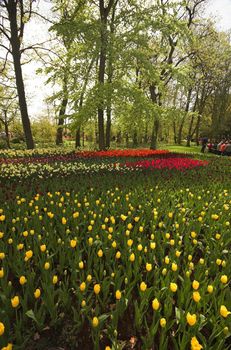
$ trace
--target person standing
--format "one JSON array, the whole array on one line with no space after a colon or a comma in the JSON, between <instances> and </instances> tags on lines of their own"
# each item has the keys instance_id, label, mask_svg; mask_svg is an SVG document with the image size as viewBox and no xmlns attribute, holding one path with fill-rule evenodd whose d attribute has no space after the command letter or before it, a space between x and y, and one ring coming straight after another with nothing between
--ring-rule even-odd
<instances>
[{"instance_id":1,"label":"person standing","mask_svg":"<svg viewBox=\"0 0 231 350\"><path fill-rule=\"evenodd\" d=\"M204 137L203 137L201 142L202 146L201 151L203 154L205 151L208 140L208 138Z\"/></svg>"}]
</instances>

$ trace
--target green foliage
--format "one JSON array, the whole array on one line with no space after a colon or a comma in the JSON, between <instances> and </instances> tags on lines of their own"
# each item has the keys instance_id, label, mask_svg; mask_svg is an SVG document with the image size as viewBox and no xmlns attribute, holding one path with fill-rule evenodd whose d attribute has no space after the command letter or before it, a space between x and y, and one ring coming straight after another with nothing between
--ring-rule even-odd
<instances>
[{"instance_id":1,"label":"green foliage","mask_svg":"<svg viewBox=\"0 0 231 350\"><path fill-rule=\"evenodd\" d=\"M55 0L53 10L56 16L56 22L50 27L50 31L55 34L60 44L53 48L55 52L49 64L37 70L37 74L46 74L48 83L56 87L56 91L47 101L56 105L56 117L60 114L61 101L65 98L69 101L64 114L69 128L74 132L76 128L87 127L91 135L95 134L98 108L103 108L105 119L107 110L111 108L112 129L132 133L137 129L139 140L145 132L150 137L154 132L161 138L164 131L172 141L174 123L176 137L182 131L182 139L188 136L191 119L193 136L198 137L201 131L207 134L228 132L230 125L229 99L231 56L228 34L217 32L212 21L200 17L201 8L199 4L203 5L204 1L155 1L155 2L135 0L130 1L120 0L113 5L108 15L105 37L101 38L102 23L98 3L89 1L67 1ZM106 47L106 68L104 83L99 84L99 61L101 47ZM187 113L187 98L189 90L192 90ZM151 96L149 87L154 87L156 96ZM158 128L154 130L155 123L158 123Z\"/></svg>"},{"instance_id":2,"label":"green foliage","mask_svg":"<svg viewBox=\"0 0 231 350\"><path fill-rule=\"evenodd\" d=\"M54 141L56 132L56 127L47 117L43 117L39 119L32 122L32 129L34 137L37 143L38 142L47 142Z\"/></svg>"}]
</instances>

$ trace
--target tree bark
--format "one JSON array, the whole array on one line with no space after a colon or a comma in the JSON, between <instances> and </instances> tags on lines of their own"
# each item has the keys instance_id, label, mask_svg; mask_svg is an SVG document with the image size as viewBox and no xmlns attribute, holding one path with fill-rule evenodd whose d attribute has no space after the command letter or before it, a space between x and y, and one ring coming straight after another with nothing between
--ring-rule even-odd
<instances>
[{"instance_id":1,"label":"tree bark","mask_svg":"<svg viewBox=\"0 0 231 350\"><path fill-rule=\"evenodd\" d=\"M13 0L9 0L7 8L10 24L10 28L11 36L10 40L12 49L13 62L15 73L17 91L19 100L19 104L22 122L26 143L28 149L34 149L34 142L31 130L30 120L29 118L26 99L25 90L22 72L21 61L20 43L20 39L18 35L17 12L17 2Z\"/></svg>"},{"instance_id":2,"label":"tree bark","mask_svg":"<svg viewBox=\"0 0 231 350\"><path fill-rule=\"evenodd\" d=\"M195 117L196 116L192 115L190 122L188 133L187 139L187 143L186 146L189 147L191 146L191 140L193 135L192 132L193 125ZM196 96L196 97L193 109L193 113L194 111L195 113L197 104L198 98L198 90Z\"/></svg>"},{"instance_id":3,"label":"tree bark","mask_svg":"<svg viewBox=\"0 0 231 350\"><path fill-rule=\"evenodd\" d=\"M195 119L194 114L191 118L188 132L187 141L186 146L189 147L191 146L192 133L192 129L194 121L194 117Z\"/></svg>"},{"instance_id":4,"label":"tree bark","mask_svg":"<svg viewBox=\"0 0 231 350\"><path fill-rule=\"evenodd\" d=\"M80 139L81 139L80 131L80 127L78 127L76 131L75 147L76 148L81 147L81 143Z\"/></svg>"},{"instance_id":5,"label":"tree bark","mask_svg":"<svg viewBox=\"0 0 231 350\"><path fill-rule=\"evenodd\" d=\"M6 143L8 148L12 148L10 146L10 140L9 131L7 117L7 112L5 109L4 114L4 126L6 137Z\"/></svg>"},{"instance_id":6,"label":"tree bark","mask_svg":"<svg viewBox=\"0 0 231 350\"><path fill-rule=\"evenodd\" d=\"M136 147L138 146L138 140L137 133L137 129L135 129L133 135L133 146Z\"/></svg>"},{"instance_id":7,"label":"tree bark","mask_svg":"<svg viewBox=\"0 0 231 350\"><path fill-rule=\"evenodd\" d=\"M196 134L196 143L198 147L199 145L199 138L200 128L201 120L204 109L207 96L208 92L206 92L206 89L205 84L202 89L199 105L198 112L199 112L198 116L195 130Z\"/></svg>"},{"instance_id":8,"label":"tree bark","mask_svg":"<svg viewBox=\"0 0 231 350\"><path fill-rule=\"evenodd\" d=\"M148 124L146 121L145 128L144 139L144 143L147 144L148 142Z\"/></svg>"},{"instance_id":9,"label":"tree bark","mask_svg":"<svg viewBox=\"0 0 231 350\"><path fill-rule=\"evenodd\" d=\"M66 110L66 108L68 101L67 97L64 97L61 104L59 115L58 121L58 125L56 137L56 145L60 145L63 144L63 133L64 117Z\"/></svg>"},{"instance_id":10,"label":"tree bark","mask_svg":"<svg viewBox=\"0 0 231 350\"><path fill-rule=\"evenodd\" d=\"M105 150L105 140L104 119L104 90L103 92L105 77L106 62L107 40L107 12L104 6L104 0L100 0L100 9L101 31L100 35L101 41L101 45L99 61L99 74L98 79L101 99L98 108L98 128L99 148L101 150Z\"/></svg>"},{"instance_id":11,"label":"tree bark","mask_svg":"<svg viewBox=\"0 0 231 350\"><path fill-rule=\"evenodd\" d=\"M107 149L110 148L111 134L111 105L107 107L107 115L106 132L106 147Z\"/></svg>"},{"instance_id":12,"label":"tree bark","mask_svg":"<svg viewBox=\"0 0 231 350\"><path fill-rule=\"evenodd\" d=\"M177 121L173 120L173 127L174 139L174 143L177 144L177 140L176 129L176 122Z\"/></svg>"},{"instance_id":13,"label":"tree bark","mask_svg":"<svg viewBox=\"0 0 231 350\"><path fill-rule=\"evenodd\" d=\"M159 128L160 124L159 123L159 119L156 113L157 112L155 112L153 120L153 125L152 129L151 140L150 149L154 149L153 150L157 149L157 143ZM157 93L156 92L156 87L153 85L152 85L149 87L151 99L154 104L157 104L158 102L158 98L159 94ZM159 100L159 105L161 104Z\"/></svg>"},{"instance_id":14,"label":"tree bark","mask_svg":"<svg viewBox=\"0 0 231 350\"><path fill-rule=\"evenodd\" d=\"M201 120L201 116L199 113L197 120L196 128L195 133L196 131L196 143L198 147L199 145L199 138L200 126Z\"/></svg>"},{"instance_id":15,"label":"tree bark","mask_svg":"<svg viewBox=\"0 0 231 350\"><path fill-rule=\"evenodd\" d=\"M126 146L127 149L129 146L129 135L127 131L125 134Z\"/></svg>"},{"instance_id":16,"label":"tree bark","mask_svg":"<svg viewBox=\"0 0 231 350\"><path fill-rule=\"evenodd\" d=\"M101 23L100 35L101 43L99 59L99 72L98 76L99 90L100 96L101 96L98 108L98 128L99 150L105 150L105 144L106 146L105 140L104 117L104 111L105 107L104 94L105 72L106 68L106 59L108 44L108 36L107 32L108 16L112 7L114 4L114 0L109 0L107 7L105 7L104 0L99 0L100 16L100 25Z\"/></svg>"},{"instance_id":17,"label":"tree bark","mask_svg":"<svg viewBox=\"0 0 231 350\"><path fill-rule=\"evenodd\" d=\"M157 143L159 128L159 122L158 118L155 117L154 119L153 130L152 128L151 142L150 149L155 150L157 149Z\"/></svg>"},{"instance_id":18,"label":"tree bark","mask_svg":"<svg viewBox=\"0 0 231 350\"><path fill-rule=\"evenodd\" d=\"M114 44L114 37L113 39L115 28L114 26L116 5L114 6L113 7L111 20L110 27L110 35L111 33L108 61L108 83L110 91L109 92L109 96L107 104L107 114L106 133L106 148L110 148L111 132L111 124L112 104L112 90L113 70L113 54L112 52Z\"/></svg>"},{"instance_id":19,"label":"tree bark","mask_svg":"<svg viewBox=\"0 0 231 350\"><path fill-rule=\"evenodd\" d=\"M84 148L85 144L85 137L84 128L82 131L82 145Z\"/></svg>"},{"instance_id":20,"label":"tree bark","mask_svg":"<svg viewBox=\"0 0 231 350\"><path fill-rule=\"evenodd\" d=\"M177 143L180 145L181 145L182 139L182 134L183 128L187 114L189 110L189 107L192 93L192 89L189 89L187 97L186 107L185 108L185 112L183 117L181 121L178 133Z\"/></svg>"}]
</instances>

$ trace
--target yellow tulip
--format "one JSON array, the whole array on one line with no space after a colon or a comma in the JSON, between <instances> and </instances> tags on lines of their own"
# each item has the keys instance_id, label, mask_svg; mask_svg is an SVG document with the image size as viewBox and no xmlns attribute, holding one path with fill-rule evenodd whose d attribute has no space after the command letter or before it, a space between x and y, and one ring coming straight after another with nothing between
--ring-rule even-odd
<instances>
[{"instance_id":1,"label":"yellow tulip","mask_svg":"<svg viewBox=\"0 0 231 350\"><path fill-rule=\"evenodd\" d=\"M140 289L143 293L147 288L147 286L145 282L141 282L140 285Z\"/></svg>"},{"instance_id":2,"label":"yellow tulip","mask_svg":"<svg viewBox=\"0 0 231 350\"><path fill-rule=\"evenodd\" d=\"M160 305L160 303L156 297L152 302L152 306L153 310L157 311L159 309Z\"/></svg>"},{"instance_id":3,"label":"yellow tulip","mask_svg":"<svg viewBox=\"0 0 231 350\"><path fill-rule=\"evenodd\" d=\"M74 239L70 241L70 246L71 248L75 248L77 244L77 240Z\"/></svg>"},{"instance_id":4,"label":"yellow tulip","mask_svg":"<svg viewBox=\"0 0 231 350\"><path fill-rule=\"evenodd\" d=\"M85 262L81 261L79 263L79 268L82 269L84 268L84 263Z\"/></svg>"},{"instance_id":5,"label":"yellow tulip","mask_svg":"<svg viewBox=\"0 0 231 350\"><path fill-rule=\"evenodd\" d=\"M116 255L116 259L120 259L121 255L121 252L119 251L117 251Z\"/></svg>"},{"instance_id":6,"label":"yellow tulip","mask_svg":"<svg viewBox=\"0 0 231 350\"><path fill-rule=\"evenodd\" d=\"M146 269L149 273L152 269L152 264L148 263L146 263Z\"/></svg>"},{"instance_id":7,"label":"yellow tulip","mask_svg":"<svg viewBox=\"0 0 231 350\"><path fill-rule=\"evenodd\" d=\"M99 323L99 321L97 317L95 317L92 319L92 323L93 327L97 327Z\"/></svg>"},{"instance_id":8,"label":"yellow tulip","mask_svg":"<svg viewBox=\"0 0 231 350\"><path fill-rule=\"evenodd\" d=\"M86 287L86 283L84 282L83 281L80 285L80 290L81 292L85 291Z\"/></svg>"},{"instance_id":9,"label":"yellow tulip","mask_svg":"<svg viewBox=\"0 0 231 350\"><path fill-rule=\"evenodd\" d=\"M44 269L47 270L50 268L50 263L48 262L47 261L44 265Z\"/></svg>"},{"instance_id":10,"label":"yellow tulip","mask_svg":"<svg viewBox=\"0 0 231 350\"><path fill-rule=\"evenodd\" d=\"M100 284L95 284L94 287L94 292L96 295L99 294L101 289Z\"/></svg>"},{"instance_id":11,"label":"yellow tulip","mask_svg":"<svg viewBox=\"0 0 231 350\"><path fill-rule=\"evenodd\" d=\"M135 254L133 253L132 253L129 258L130 261L133 262L134 262L135 258Z\"/></svg>"},{"instance_id":12,"label":"yellow tulip","mask_svg":"<svg viewBox=\"0 0 231 350\"><path fill-rule=\"evenodd\" d=\"M102 258L101 257L103 256L103 252L101 248L97 253L98 257Z\"/></svg>"},{"instance_id":13,"label":"yellow tulip","mask_svg":"<svg viewBox=\"0 0 231 350\"><path fill-rule=\"evenodd\" d=\"M170 289L172 292L176 292L178 287L176 283L170 283Z\"/></svg>"},{"instance_id":14,"label":"yellow tulip","mask_svg":"<svg viewBox=\"0 0 231 350\"><path fill-rule=\"evenodd\" d=\"M192 286L194 290L198 290L200 283L198 281L195 280L192 282Z\"/></svg>"},{"instance_id":15,"label":"yellow tulip","mask_svg":"<svg viewBox=\"0 0 231 350\"><path fill-rule=\"evenodd\" d=\"M11 304L13 308L16 308L19 304L19 297L17 296L13 297L11 300Z\"/></svg>"},{"instance_id":16,"label":"yellow tulip","mask_svg":"<svg viewBox=\"0 0 231 350\"><path fill-rule=\"evenodd\" d=\"M31 250L27 251L26 251L24 260L27 261L31 258L32 258L33 254L33 251Z\"/></svg>"},{"instance_id":17,"label":"yellow tulip","mask_svg":"<svg viewBox=\"0 0 231 350\"><path fill-rule=\"evenodd\" d=\"M46 245L44 244L40 246L40 250L41 252L45 252L46 250Z\"/></svg>"},{"instance_id":18,"label":"yellow tulip","mask_svg":"<svg viewBox=\"0 0 231 350\"><path fill-rule=\"evenodd\" d=\"M34 293L34 297L37 299L40 297L41 293L40 289L36 289Z\"/></svg>"},{"instance_id":19,"label":"yellow tulip","mask_svg":"<svg viewBox=\"0 0 231 350\"><path fill-rule=\"evenodd\" d=\"M207 290L209 294L210 292L210 295L213 291L213 286L212 285L208 285Z\"/></svg>"},{"instance_id":20,"label":"yellow tulip","mask_svg":"<svg viewBox=\"0 0 231 350\"><path fill-rule=\"evenodd\" d=\"M4 334L5 328L4 324L1 322L0 323L0 336L2 336Z\"/></svg>"},{"instance_id":21,"label":"yellow tulip","mask_svg":"<svg viewBox=\"0 0 231 350\"><path fill-rule=\"evenodd\" d=\"M0 278L3 278L4 276L4 271L3 266L0 270Z\"/></svg>"},{"instance_id":22,"label":"yellow tulip","mask_svg":"<svg viewBox=\"0 0 231 350\"><path fill-rule=\"evenodd\" d=\"M115 294L116 299L119 300L121 299L121 293L118 289Z\"/></svg>"},{"instance_id":23,"label":"yellow tulip","mask_svg":"<svg viewBox=\"0 0 231 350\"><path fill-rule=\"evenodd\" d=\"M64 217L62 217L62 223L64 226L67 222L66 218Z\"/></svg>"},{"instance_id":24,"label":"yellow tulip","mask_svg":"<svg viewBox=\"0 0 231 350\"><path fill-rule=\"evenodd\" d=\"M87 274L87 281L90 282L91 282L92 278L93 277L89 274L88 276Z\"/></svg>"},{"instance_id":25,"label":"yellow tulip","mask_svg":"<svg viewBox=\"0 0 231 350\"><path fill-rule=\"evenodd\" d=\"M58 280L58 276L56 275L54 275L52 281L53 284L57 284Z\"/></svg>"},{"instance_id":26,"label":"yellow tulip","mask_svg":"<svg viewBox=\"0 0 231 350\"><path fill-rule=\"evenodd\" d=\"M190 326L196 325L195 324L197 320L196 314L191 314L188 312L186 316L187 322Z\"/></svg>"},{"instance_id":27,"label":"yellow tulip","mask_svg":"<svg viewBox=\"0 0 231 350\"><path fill-rule=\"evenodd\" d=\"M198 341L196 337L193 337L191 340L191 350L201 350L203 347Z\"/></svg>"},{"instance_id":28,"label":"yellow tulip","mask_svg":"<svg viewBox=\"0 0 231 350\"><path fill-rule=\"evenodd\" d=\"M229 312L228 309L225 307L227 306L221 305L220 310L220 315L225 318L227 318L227 316L231 314L230 310Z\"/></svg>"},{"instance_id":29,"label":"yellow tulip","mask_svg":"<svg viewBox=\"0 0 231 350\"><path fill-rule=\"evenodd\" d=\"M22 285L24 285L27 281L25 277L26 276L21 276L19 280L19 283Z\"/></svg>"},{"instance_id":30,"label":"yellow tulip","mask_svg":"<svg viewBox=\"0 0 231 350\"><path fill-rule=\"evenodd\" d=\"M198 303L200 301L201 297L199 292L198 291L194 291L193 294L193 300Z\"/></svg>"},{"instance_id":31,"label":"yellow tulip","mask_svg":"<svg viewBox=\"0 0 231 350\"><path fill-rule=\"evenodd\" d=\"M177 271L178 267L176 263L172 263L172 267L171 265L172 271L176 272L174 271Z\"/></svg>"},{"instance_id":32,"label":"yellow tulip","mask_svg":"<svg viewBox=\"0 0 231 350\"><path fill-rule=\"evenodd\" d=\"M123 221L125 221L127 218L128 217L122 214L120 215L122 216L120 216Z\"/></svg>"},{"instance_id":33,"label":"yellow tulip","mask_svg":"<svg viewBox=\"0 0 231 350\"><path fill-rule=\"evenodd\" d=\"M228 281L228 279L227 275L222 275L220 279L220 281L224 284L226 284Z\"/></svg>"},{"instance_id":34,"label":"yellow tulip","mask_svg":"<svg viewBox=\"0 0 231 350\"><path fill-rule=\"evenodd\" d=\"M13 344L12 343L8 343L7 346L2 348L1 350L12 350L13 348Z\"/></svg>"}]
</instances>

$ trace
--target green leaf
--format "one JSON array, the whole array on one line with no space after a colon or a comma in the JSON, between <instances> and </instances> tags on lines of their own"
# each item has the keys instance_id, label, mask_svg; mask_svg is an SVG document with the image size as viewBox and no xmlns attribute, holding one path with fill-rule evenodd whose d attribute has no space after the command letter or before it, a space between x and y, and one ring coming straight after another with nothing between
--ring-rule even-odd
<instances>
[{"instance_id":1,"label":"green leaf","mask_svg":"<svg viewBox=\"0 0 231 350\"><path fill-rule=\"evenodd\" d=\"M109 316L109 314L103 314L99 316L99 320L100 322L104 322Z\"/></svg>"},{"instance_id":2,"label":"green leaf","mask_svg":"<svg viewBox=\"0 0 231 350\"><path fill-rule=\"evenodd\" d=\"M36 324L40 324L39 323L33 311L34 310L28 310L26 313L27 316L36 322Z\"/></svg>"}]
</instances>

